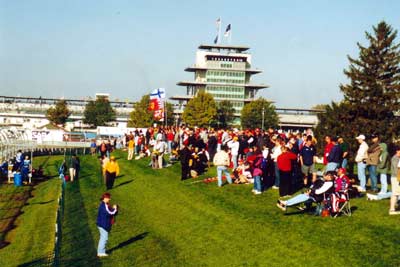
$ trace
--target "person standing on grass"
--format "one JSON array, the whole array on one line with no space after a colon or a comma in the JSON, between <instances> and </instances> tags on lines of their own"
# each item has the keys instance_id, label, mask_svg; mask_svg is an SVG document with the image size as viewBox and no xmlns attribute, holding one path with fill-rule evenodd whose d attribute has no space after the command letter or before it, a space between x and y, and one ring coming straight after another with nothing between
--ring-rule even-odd
<instances>
[{"instance_id":1,"label":"person standing on grass","mask_svg":"<svg viewBox=\"0 0 400 267\"><path fill-rule=\"evenodd\" d=\"M338 140L338 142L340 146L342 153L342 161L340 165L341 168L347 168L348 160L349 153L348 155L349 148L349 144L348 143L344 141L343 137L339 137Z\"/></svg>"},{"instance_id":2,"label":"person standing on grass","mask_svg":"<svg viewBox=\"0 0 400 267\"><path fill-rule=\"evenodd\" d=\"M309 175L312 175L312 180L316 180L315 179L317 175L315 167L315 163L317 158L316 153L316 149L314 145L312 143L312 136L310 135L306 137L306 139L305 143L302 147L300 151L300 158L301 170L304 176L303 181L304 188L305 187L307 187L309 182L309 178L308 180Z\"/></svg>"},{"instance_id":3,"label":"person standing on grass","mask_svg":"<svg viewBox=\"0 0 400 267\"><path fill-rule=\"evenodd\" d=\"M292 184L291 179L292 175L292 162L293 160L297 160L297 155L290 151L289 150L286 146L282 146L281 149L282 153L277 157L277 163L279 171L280 178L280 182L279 191L280 197L287 197L291 195L292 191Z\"/></svg>"},{"instance_id":4,"label":"person standing on grass","mask_svg":"<svg viewBox=\"0 0 400 267\"><path fill-rule=\"evenodd\" d=\"M119 170L119 166L114 156L111 156L110 159L109 163L108 161L104 168L104 172L106 179L106 186L107 190L112 189L113 185L114 185L115 179L119 174L120 168Z\"/></svg>"},{"instance_id":5,"label":"person standing on grass","mask_svg":"<svg viewBox=\"0 0 400 267\"><path fill-rule=\"evenodd\" d=\"M330 135L326 135L328 136L325 136L325 140L326 144L324 148L323 163L326 167L328 164L328 157L334 145L331 140L331 136Z\"/></svg>"},{"instance_id":6,"label":"person standing on grass","mask_svg":"<svg viewBox=\"0 0 400 267\"><path fill-rule=\"evenodd\" d=\"M379 192L378 191L377 182L377 166L379 162L379 158L381 153L381 148L379 145L380 141L379 140L379 136L375 134L373 134L372 136L371 134L372 143L367 150L368 156L366 160L367 166L369 172L371 183L371 190L375 193Z\"/></svg>"},{"instance_id":7,"label":"person standing on grass","mask_svg":"<svg viewBox=\"0 0 400 267\"><path fill-rule=\"evenodd\" d=\"M232 180L229 172L227 169L230 165L230 161L228 153L228 147L224 144L221 148L221 150L216 153L213 160L214 167L215 165L217 169L218 185L220 187L222 187L222 172L224 172L227 180L229 184L232 184Z\"/></svg>"},{"instance_id":8,"label":"person standing on grass","mask_svg":"<svg viewBox=\"0 0 400 267\"><path fill-rule=\"evenodd\" d=\"M360 145L357 151L356 158L355 156L355 161L357 164L357 166L358 178L360 182L359 192L365 192L366 190L366 176L365 172L366 168L366 160L368 157L367 150L368 152L368 145L365 141L365 136L362 134L356 137L356 138Z\"/></svg>"},{"instance_id":9,"label":"person standing on grass","mask_svg":"<svg viewBox=\"0 0 400 267\"><path fill-rule=\"evenodd\" d=\"M336 171L340 166L342 158L342 152L340 146L337 142L337 137L331 137L331 141L332 147L328 155L327 156L327 161L326 172L331 171Z\"/></svg>"},{"instance_id":10,"label":"person standing on grass","mask_svg":"<svg viewBox=\"0 0 400 267\"><path fill-rule=\"evenodd\" d=\"M106 192L102 195L100 204L98 209L97 224L98 230L99 228L100 237L98 245L97 254L98 257L107 257L106 251L106 247L109 233L111 230L112 225L114 221L114 216L117 214L118 208L115 204L111 207L109 203L111 199L111 194Z\"/></svg>"},{"instance_id":11,"label":"person standing on grass","mask_svg":"<svg viewBox=\"0 0 400 267\"><path fill-rule=\"evenodd\" d=\"M181 179L182 181L188 179L190 170L189 162L191 158L191 152L187 145L185 144L183 144L184 147L179 151L181 166Z\"/></svg>"},{"instance_id":12,"label":"person standing on grass","mask_svg":"<svg viewBox=\"0 0 400 267\"><path fill-rule=\"evenodd\" d=\"M130 138L128 142L128 156L127 160L132 160L134 152L134 146L135 144L133 138L132 139Z\"/></svg>"},{"instance_id":13,"label":"person standing on grass","mask_svg":"<svg viewBox=\"0 0 400 267\"><path fill-rule=\"evenodd\" d=\"M381 149L381 153L379 158L379 162L377 168L377 172L380 176L381 186L380 192L377 194L386 194L387 192L387 175L389 167L389 159L390 161L389 155L387 149L387 145L384 143L380 143L379 145Z\"/></svg>"},{"instance_id":14,"label":"person standing on grass","mask_svg":"<svg viewBox=\"0 0 400 267\"><path fill-rule=\"evenodd\" d=\"M396 146L396 152L392 158L391 159L391 181L392 193L390 201L390 204L389 215L399 215L400 211L396 211L396 204L399 198L400 194L400 146Z\"/></svg>"}]
</instances>

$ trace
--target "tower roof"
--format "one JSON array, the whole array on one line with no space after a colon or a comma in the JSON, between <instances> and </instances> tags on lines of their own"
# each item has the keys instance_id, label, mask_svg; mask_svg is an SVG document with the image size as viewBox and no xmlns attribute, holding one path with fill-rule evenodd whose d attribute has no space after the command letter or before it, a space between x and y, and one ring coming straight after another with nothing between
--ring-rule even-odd
<instances>
[{"instance_id":1,"label":"tower roof","mask_svg":"<svg viewBox=\"0 0 400 267\"><path fill-rule=\"evenodd\" d=\"M213 49L218 50L235 50L239 52L243 52L248 50L251 48L244 46L226 45L209 45L203 44L199 46L198 49L213 50Z\"/></svg>"}]
</instances>

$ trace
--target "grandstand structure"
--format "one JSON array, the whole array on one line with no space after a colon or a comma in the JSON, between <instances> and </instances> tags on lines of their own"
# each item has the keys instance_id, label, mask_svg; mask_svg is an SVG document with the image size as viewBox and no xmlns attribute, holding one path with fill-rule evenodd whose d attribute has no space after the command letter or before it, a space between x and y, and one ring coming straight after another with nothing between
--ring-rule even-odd
<instances>
[{"instance_id":1,"label":"grandstand structure","mask_svg":"<svg viewBox=\"0 0 400 267\"><path fill-rule=\"evenodd\" d=\"M48 124L49 122L46 117L46 112L50 107L54 107L60 99L53 98L31 97L9 96L0 96L0 126L13 126L33 129L42 127ZM61 99L66 101L69 109L72 113L66 125L66 128L78 128L83 126L83 116L86 104L90 101L95 99L89 98L84 99ZM116 110L117 116L116 120L113 125L122 127L127 125L129 114L133 109L134 102L126 101L110 101L111 106ZM96 94L96 97L104 97L109 98L109 94Z\"/></svg>"},{"instance_id":2,"label":"grandstand structure","mask_svg":"<svg viewBox=\"0 0 400 267\"><path fill-rule=\"evenodd\" d=\"M4 96L0 96L0 127L8 127L13 126L28 129L35 129L43 127L49 123L46 117L46 112L49 108L54 106L61 99L52 98L30 97ZM318 122L317 114L322 111L311 109L281 108L276 108L280 121L279 126L283 129L287 129L300 130L314 127ZM72 113L66 125L67 129L81 128L83 125L83 115L86 104L92 99L89 98L85 99L64 99ZM134 102L124 101L114 101L110 100L110 104L117 111L117 117L113 125L119 127L126 128L130 112L133 110ZM192 97L185 96L183 101L174 105L174 112L177 118L180 117L187 102Z\"/></svg>"}]
</instances>

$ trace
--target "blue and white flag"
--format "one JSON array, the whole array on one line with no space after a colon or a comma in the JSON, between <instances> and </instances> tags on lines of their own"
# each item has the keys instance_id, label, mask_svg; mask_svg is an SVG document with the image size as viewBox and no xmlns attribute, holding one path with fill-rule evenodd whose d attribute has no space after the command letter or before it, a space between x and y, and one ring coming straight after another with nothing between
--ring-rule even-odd
<instances>
[{"instance_id":1,"label":"blue and white flag","mask_svg":"<svg viewBox=\"0 0 400 267\"><path fill-rule=\"evenodd\" d=\"M231 24L228 24L224 34L225 37L228 37L230 35L231 31Z\"/></svg>"},{"instance_id":2,"label":"blue and white flag","mask_svg":"<svg viewBox=\"0 0 400 267\"><path fill-rule=\"evenodd\" d=\"M159 88L154 90L153 90L150 95L150 99L162 99L166 98L165 88Z\"/></svg>"}]
</instances>

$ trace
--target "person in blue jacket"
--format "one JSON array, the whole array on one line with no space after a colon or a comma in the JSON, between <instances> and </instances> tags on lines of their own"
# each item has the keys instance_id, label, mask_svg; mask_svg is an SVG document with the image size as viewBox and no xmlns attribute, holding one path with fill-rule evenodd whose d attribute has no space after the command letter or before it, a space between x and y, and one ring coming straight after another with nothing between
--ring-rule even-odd
<instances>
[{"instance_id":1,"label":"person in blue jacket","mask_svg":"<svg viewBox=\"0 0 400 267\"><path fill-rule=\"evenodd\" d=\"M109 255L106 252L106 246L108 239L108 235L111 230L114 218L117 212L117 205L113 205L112 208L109 203L111 199L111 194L106 192L102 196L100 205L98 209L97 224L100 233L100 237L98 245L98 249L97 256L100 257L105 257Z\"/></svg>"}]
</instances>

